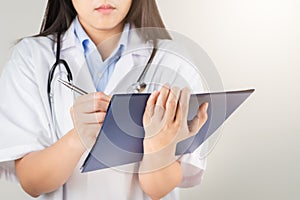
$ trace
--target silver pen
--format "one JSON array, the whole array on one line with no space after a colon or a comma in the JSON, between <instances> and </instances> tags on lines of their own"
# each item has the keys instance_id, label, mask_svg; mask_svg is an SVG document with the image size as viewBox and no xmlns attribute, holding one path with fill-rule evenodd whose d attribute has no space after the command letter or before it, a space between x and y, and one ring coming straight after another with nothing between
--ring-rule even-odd
<instances>
[{"instance_id":1,"label":"silver pen","mask_svg":"<svg viewBox=\"0 0 300 200\"><path fill-rule=\"evenodd\" d=\"M67 87L76 92L79 94L83 95L88 94L87 92L70 83L59 78L58 81Z\"/></svg>"}]
</instances>

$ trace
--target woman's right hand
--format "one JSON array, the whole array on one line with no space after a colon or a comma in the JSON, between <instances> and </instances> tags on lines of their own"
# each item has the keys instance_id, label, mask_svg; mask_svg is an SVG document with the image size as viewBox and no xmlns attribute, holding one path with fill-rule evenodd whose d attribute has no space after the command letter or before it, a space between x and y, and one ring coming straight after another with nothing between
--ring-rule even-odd
<instances>
[{"instance_id":1,"label":"woman's right hand","mask_svg":"<svg viewBox=\"0 0 300 200\"><path fill-rule=\"evenodd\" d=\"M55 191L65 183L73 172L85 150L92 147L101 128L111 97L101 92L97 92L78 97L70 110L71 116L75 127L62 137L62 138L52 145L40 151L34 151L15 161L16 174L24 190L33 197L38 197L39 195ZM79 137L80 143L78 140Z\"/></svg>"},{"instance_id":2,"label":"woman's right hand","mask_svg":"<svg viewBox=\"0 0 300 200\"><path fill-rule=\"evenodd\" d=\"M107 95L102 92L91 93L86 95L80 96L77 98L73 106L71 107L70 112L73 121L74 129L78 136L83 146L87 149L91 148L95 142L103 123L106 113L111 97Z\"/></svg>"}]
</instances>

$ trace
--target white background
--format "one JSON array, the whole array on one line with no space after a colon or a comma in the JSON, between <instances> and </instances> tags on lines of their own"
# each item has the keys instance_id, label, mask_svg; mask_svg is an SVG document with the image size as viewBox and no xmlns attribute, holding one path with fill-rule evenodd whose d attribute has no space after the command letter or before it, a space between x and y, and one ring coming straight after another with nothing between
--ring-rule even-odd
<instances>
[{"instance_id":1,"label":"white background","mask_svg":"<svg viewBox=\"0 0 300 200\"><path fill-rule=\"evenodd\" d=\"M300 72L300 0L158 0L159 6L167 27L191 38L205 49L214 62L222 78L226 90L250 88L255 88L256 92L239 108L223 127L223 135L213 152L209 155L207 170L202 184L194 188L181 190L182 199L230 200L251 200L256 199L271 200L300 200L300 155L299 151L300 143L300 86L299 82ZM0 22L1 26L0 37L0 70L9 57L13 45L18 38L38 33L46 1L27 0L23 1L11 0L2 2L0 10ZM14 184L0 181L0 199L23 199L27 196Z\"/></svg>"}]
</instances>

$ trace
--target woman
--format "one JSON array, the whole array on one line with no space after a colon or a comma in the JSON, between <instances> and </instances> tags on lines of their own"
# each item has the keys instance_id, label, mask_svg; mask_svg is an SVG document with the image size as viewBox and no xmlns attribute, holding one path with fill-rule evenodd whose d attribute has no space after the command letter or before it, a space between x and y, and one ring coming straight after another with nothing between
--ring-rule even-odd
<instances>
[{"instance_id":1,"label":"woman","mask_svg":"<svg viewBox=\"0 0 300 200\"><path fill-rule=\"evenodd\" d=\"M144 156L139 166L139 173L127 173L112 169L100 170L85 174L80 173L80 167L87 154L87 150L93 145L100 129L112 94L124 91L126 80L136 79L134 71L140 71L137 65L145 65L151 54L148 47L162 49L168 44L165 40L171 40L166 29L157 29L153 31L134 31L134 28L156 27L164 28L154 0L113 0L109 1L75 0L50 0L48 4L40 34L34 37L26 38L19 42L4 70L0 80L0 92L5 95L0 101L1 138L0 149L0 177L16 178L27 193L40 199L142 199L176 199L176 186L188 187L200 183L205 163L197 157L197 153L183 155L178 161L175 155L175 148L177 143L195 134L206 121L207 103L201 106L196 116L189 124L185 124L190 91L167 85L159 88L159 84L168 82L172 85L190 86L195 93L201 89L199 79L196 75L185 85L177 84L179 79L187 79L187 75L177 78L184 68L190 67L187 63L171 55L169 56L162 52L157 52L153 61L154 65L145 79L156 84L147 87L144 92L150 92L156 89L161 90L152 93L147 103L143 121L145 129ZM56 82L51 82L51 95L54 94L49 103L47 93L47 83L48 73L58 54L69 63L74 79L74 83L90 93L74 99L73 92ZM162 67L172 64L172 70L177 71L176 75L164 72ZM59 68L54 74L55 79L64 76L64 69ZM142 48L131 53L136 44ZM165 159L169 162L158 162Z\"/></svg>"}]
</instances>

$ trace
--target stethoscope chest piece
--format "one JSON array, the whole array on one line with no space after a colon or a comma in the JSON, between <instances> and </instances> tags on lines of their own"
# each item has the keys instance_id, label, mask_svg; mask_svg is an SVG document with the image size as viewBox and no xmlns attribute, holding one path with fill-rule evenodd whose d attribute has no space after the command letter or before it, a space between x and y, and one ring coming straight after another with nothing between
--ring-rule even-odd
<instances>
[{"instance_id":1,"label":"stethoscope chest piece","mask_svg":"<svg viewBox=\"0 0 300 200\"><path fill-rule=\"evenodd\" d=\"M139 93L141 93L146 89L147 85L146 83L142 82L143 83L137 82L135 83L133 83L130 87L128 92Z\"/></svg>"}]
</instances>

